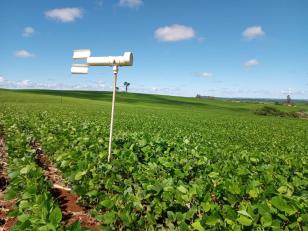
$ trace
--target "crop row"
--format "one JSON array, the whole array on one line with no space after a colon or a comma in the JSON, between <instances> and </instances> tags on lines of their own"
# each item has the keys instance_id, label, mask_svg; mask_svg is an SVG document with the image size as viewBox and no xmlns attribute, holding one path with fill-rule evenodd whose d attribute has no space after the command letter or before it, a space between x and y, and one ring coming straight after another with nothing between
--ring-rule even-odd
<instances>
[{"instance_id":1,"label":"crop row","mask_svg":"<svg viewBox=\"0 0 308 231\"><path fill-rule=\"evenodd\" d=\"M12 210L6 215L10 217L16 217L16 224L12 226L10 230L36 230L40 231L61 230L65 230L62 223L62 213L59 206L50 193L51 186L50 182L45 179L42 169L37 164L35 158L35 151L30 147L31 137L29 137L25 127L21 122L20 124L16 123L12 124L6 123L7 127L0 123L0 127L3 131L5 135L5 142L8 154L8 171L9 183L6 189L4 199L9 200L16 199L16 204ZM79 222L65 228L67 231L72 230L76 231L87 230L80 226Z\"/></svg>"},{"instance_id":2,"label":"crop row","mask_svg":"<svg viewBox=\"0 0 308 231\"><path fill-rule=\"evenodd\" d=\"M6 145L8 149L8 156L9 184L6 190L5 199L17 199L17 208L10 212L10 216L17 217L17 224L10 230L56 230L62 225L60 224L62 217L61 210L54 201L49 191L50 186L45 180L41 169L36 165L33 151L28 144L28 138L25 133L21 132L16 124L11 126L10 126L5 130L6 138Z\"/></svg>"}]
</instances>

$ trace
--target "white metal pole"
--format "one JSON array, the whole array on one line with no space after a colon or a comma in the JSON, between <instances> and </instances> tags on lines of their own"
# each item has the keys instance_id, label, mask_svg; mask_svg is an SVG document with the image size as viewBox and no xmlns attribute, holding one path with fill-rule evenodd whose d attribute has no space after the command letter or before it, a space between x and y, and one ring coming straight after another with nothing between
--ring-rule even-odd
<instances>
[{"instance_id":1,"label":"white metal pole","mask_svg":"<svg viewBox=\"0 0 308 231\"><path fill-rule=\"evenodd\" d=\"M112 138L113 130L114 116L115 102L116 90L116 86L118 70L118 66L116 65L113 66L114 78L113 90L112 105L111 115L110 130L109 144L108 155L108 162L110 162L111 155L112 149Z\"/></svg>"}]
</instances>

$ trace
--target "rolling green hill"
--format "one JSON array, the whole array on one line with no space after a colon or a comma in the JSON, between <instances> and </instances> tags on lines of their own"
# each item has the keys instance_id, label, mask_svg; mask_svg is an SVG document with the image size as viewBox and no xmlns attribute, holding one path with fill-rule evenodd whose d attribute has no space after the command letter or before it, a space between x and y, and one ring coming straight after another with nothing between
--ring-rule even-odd
<instances>
[{"instance_id":1,"label":"rolling green hill","mask_svg":"<svg viewBox=\"0 0 308 231\"><path fill-rule=\"evenodd\" d=\"M242 111L250 112L262 106L263 104L273 106L283 111L295 111L301 109L308 110L308 104L301 102L297 104L297 107L289 107L277 105L274 105L274 102L261 102L245 101L241 102L233 100L221 99L200 99L188 97L184 97L161 95L119 92L117 94L116 102L123 106L134 105L140 106L159 107L174 108L183 109L192 108L196 110L228 110L236 112L244 112ZM112 92L92 91L71 91L49 90L8 90L0 89L1 102L7 102L42 103L56 104L61 103L61 96L62 98L62 103L67 104L82 104L87 101L81 101L84 100L94 100L88 104L106 103L110 103L112 98Z\"/></svg>"}]
</instances>

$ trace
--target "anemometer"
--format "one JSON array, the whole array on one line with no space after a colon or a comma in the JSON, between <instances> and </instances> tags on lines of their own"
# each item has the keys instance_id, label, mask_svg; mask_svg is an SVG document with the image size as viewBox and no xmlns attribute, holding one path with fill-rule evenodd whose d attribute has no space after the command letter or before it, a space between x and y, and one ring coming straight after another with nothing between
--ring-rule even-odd
<instances>
[{"instance_id":1,"label":"anemometer","mask_svg":"<svg viewBox=\"0 0 308 231\"><path fill-rule=\"evenodd\" d=\"M95 57L91 57L91 51L88 49L84 49L80 50L74 50L73 53L73 59L86 59L86 63L84 64L73 64L71 68L71 73L74 74L88 74L88 70L89 66L111 66L113 67L114 79L113 85L112 108L111 112L110 133L109 140L108 155L108 162L110 162L111 155L112 149L112 139L114 119L115 98L116 92L116 84L117 80L118 68L120 66L132 66L133 64L133 56L132 52L126 52L121 56L115 56Z\"/></svg>"}]
</instances>

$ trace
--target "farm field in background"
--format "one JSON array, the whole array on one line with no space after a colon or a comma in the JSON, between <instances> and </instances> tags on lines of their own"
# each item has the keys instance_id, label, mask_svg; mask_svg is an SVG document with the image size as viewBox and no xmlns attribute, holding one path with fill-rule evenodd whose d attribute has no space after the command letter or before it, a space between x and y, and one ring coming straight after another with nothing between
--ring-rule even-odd
<instances>
[{"instance_id":1,"label":"farm field in background","mask_svg":"<svg viewBox=\"0 0 308 231\"><path fill-rule=\"evenodd\" d=\"M255 115L254 111L264 105L251 102L242 102L127 93L117 93L112 161L108 164L107 156L111 102L111 92L48 91L32 90L22 91L0 90L0 124L6 141L8 156L8 172L10 181L5 192L6 198L17 198L16 209L11 214L18 217L17 226L32 230L61 230L61 212L56 202L49 194L50 185L44 181L42 174L36 165L30 145L34 141L38 142L76 194L80 196L80 205L88 208L91 215L101 222L103 230L245 230L308 230L308 120ZM296 109L267 102L265 104L287 111ZM300 108L308 111L308 105L299 103L296 110Z\"/></svg>"}]
</instances>

